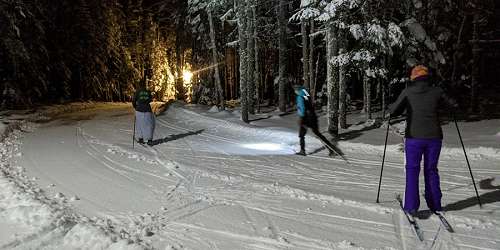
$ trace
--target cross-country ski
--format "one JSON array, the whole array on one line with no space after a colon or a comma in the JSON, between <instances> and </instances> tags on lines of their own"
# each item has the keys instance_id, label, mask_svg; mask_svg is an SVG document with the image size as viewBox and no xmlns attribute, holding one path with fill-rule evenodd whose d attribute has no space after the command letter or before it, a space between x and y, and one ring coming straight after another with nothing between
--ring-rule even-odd
<instances>
[{"instance_id":1,"label":"cross-country ski","mask_svg":"<svg viewBox=\"0 0 500 250\"><path fill-rule=\"evenodd\" d=\"M453 228L443 214L444 213L437 212L435 213L434 213L439 219L443 226L448 232L453 233L455 232Z\"/></svg>"},{"instance_id":2,"label":"cross-country ski","mask_svg":"<svg viewBox=\"0 0 500 250\"><path fill-rule=\"evenodd\" d=\"M400 205L401 208L407 220L411 227L412 227L413 231L418 239L423 242L424 240L424 233L416 219L415 216L404 210L403 202L400 194L396 194L396 199Z\"/></svg>"}]
</instances>

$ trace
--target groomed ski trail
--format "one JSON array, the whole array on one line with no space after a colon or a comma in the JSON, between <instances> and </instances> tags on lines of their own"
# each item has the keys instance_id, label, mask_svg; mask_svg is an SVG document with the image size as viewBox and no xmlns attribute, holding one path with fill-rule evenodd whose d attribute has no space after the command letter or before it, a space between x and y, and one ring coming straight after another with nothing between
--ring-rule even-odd
<instances>
[{"instance_id":1,"label":"groomed ski trail","mask_svg":"<svg viewBox=\"0 0 500 250\"><path fill-rule=\"evenodd\" d=\"M138 237L158 248L225 249L402 249L402 243L413 241L412 236L394 233L405 230L394 223L394 213L398 213L397 204L388 197L403 189L401 154L389 153L388 170L384 175L382 205L374 204L373 197L379 170L378 154L374 154L369 150L352 158L352 149L346 154L352 165L345 165L341 159L332 159L323 151L311 156L299 157L291 154L298 140L294 131L250 127L206 116L174 106L164 115L157 117L157 130L155 136L166 141L152 148L137 146L131 149L131 112L127 107L105 110L89 119L81 119L78 114L42 126L33 133L26 135L22 149L24 158L18 160L28 174L39 178L38 184L43 187L54 184L53 191L77 195L82 199L72 204L78 212L109 219L125 232L135 232ZM457 233L448 239L440 237L433 249L451 249L455 246L467 248L466 242L477 244L477 249L494 249L500 242L494 235L499 232L498 220L485 218L479 210L470 218L459 212L450 217L450 223L456 223ZM470 186L451 180L458 176L465 180L467 172L447 165L454 162L445 162L442 172L445 196L448 187L457 193L446 198L458 201L469 196ZM490 177L498 172L487 164L477 171L480 177ZM422 226L427 235L436 229L426 221ZM246 147L253 144L272 147L269 151ZM318 149L322 145L308 136L309 145ZM499 208L498 202L487 205L492 209ZM183 135L171 141L172 135Z\"/></svg>"}]
</instances>

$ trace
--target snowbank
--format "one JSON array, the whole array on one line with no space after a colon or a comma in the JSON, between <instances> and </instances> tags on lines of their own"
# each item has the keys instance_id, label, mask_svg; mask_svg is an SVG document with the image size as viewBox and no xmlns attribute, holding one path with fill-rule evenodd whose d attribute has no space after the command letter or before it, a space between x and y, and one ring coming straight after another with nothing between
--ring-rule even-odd
<instances>
[{"instance_id":1,"label":"snowbank","mask_svg":"<svg viewBox=\"0 0 500 250\"><path fill-rule=\"evenodd\" d=\"M75 213L61 200L48 198L45 193L26 176L23 168L13 165L12 158L19 154L20 139L22 135L21 129L26 132L32 129L28 122L18 120L17 122L11 122L7 125L0 121L0 173L0 249L20 248L25 249L145 249L141 246L128 239L121 239L120 234L113 231L113 227L101 219L90 219ZM72 105L51 107L34 114L25 116L25 120L45 119L50 116L77 109L82 110L93 106L93 104Z\"/></svg>"},{"instance_id":2,"label":"snowbank","mask_svg":"<svg viewBox=\"0 0 500 250\"><path fill-rule=\"evenodd\" d=\"M5 248L20 247L24 249L38 249L42 247L46 249L144 249L138 245L129 244L126 240L116 240L117 237L96 226L84 221L84 219L57 205L44 202L35 196L42 196L43 192L38 189L22 189L18 185L3 174L0 174L0 221L5 221L16 224L18 228L7 242L0 242L0 248ZM0 234L9 233L14 232L5 232L0 228Z\"/></svg>"},{"instance_id":3,"label":"snowbank","mask_svg":"<svg viewBox=\"0 0 500 250\"><path fill-rule=\"evenodd\" d=\"M159 115L164 112L167 108L168 107L168 103L164 102L151 102L150 105L154 114Z\"/></svg>"},{"instance_id":4,"label":"snowbank","mask_svg":"<svg viewBox=\"0 0 500 250\"><path fill-rule=\"evenodd\" d=\"M211 113L215 113L219 112L219 110L217 106L215 105L211 107L211 108L207 111Z\"/></svg>"},{"instance_id":5,"label":"snowbank","mask_svg":"<svg viewBox=\"0 0 500 250\"><path fill-rule=\"evenodd\" d=\"M347 129L356 131L361 130L372 127L376 125L376 120L374 119L369 119L363 123L354 125L352 125Z\"/></svg>"}]
</instances>

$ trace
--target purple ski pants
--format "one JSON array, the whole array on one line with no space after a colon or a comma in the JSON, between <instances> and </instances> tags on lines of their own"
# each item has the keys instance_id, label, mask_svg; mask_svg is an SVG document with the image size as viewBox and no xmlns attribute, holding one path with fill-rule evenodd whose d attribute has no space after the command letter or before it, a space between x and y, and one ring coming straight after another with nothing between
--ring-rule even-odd
<instances>
[{"instance_id":1,"label":"purple ski pants","mask_svg":"<svg viewBox=\"0 0 500 250\"><path fill-rule=\"evenodd\" d=\"M419 177L421 161L423 155L424 159L425 194L425 196L428 208L432 211L442 211L441 200L442 194L440 188L440 181L437 167L439 159L442 143L442 139L423 139L407 138L405 142L406 162L406 186L405 195L404 210L413 213L418 211L420 205L419 188Z\"/></svg>"}]
</instances>

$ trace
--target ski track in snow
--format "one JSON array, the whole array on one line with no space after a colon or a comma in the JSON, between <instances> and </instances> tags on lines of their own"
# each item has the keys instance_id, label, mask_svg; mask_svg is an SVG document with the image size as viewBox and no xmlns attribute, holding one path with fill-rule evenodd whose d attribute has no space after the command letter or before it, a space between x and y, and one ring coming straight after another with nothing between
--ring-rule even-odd
<instances>
[{"instance_id":1,"label":"ski track in snow","mask_svg":"<svg viewBox=\"0 0 500 250\"><path fill-rule=\"evenodd\" d=\"M341 142L340 147L345 146L350 166L340 159L327 157L324 150L306 157L292 155L298 141L295 131L258 128L202 115L175 105L165 114L158 117L155 136L166 141L152 148L139 145L131 147L130 111L123 107L103 111L92 119L73 122L42 125L33 133L27 134L21 147L24 156L16 161L26 169L26 174L40 178L37 183L42 187L52 183L57 185L46 192L63 192L66 196L77 195L82 199L69 204L79 213L111 220L116 231L122 232L122 237L143 242L157 249L430 249L495 249L499 249L500 222L498 218L499 202L488 203L483 211L462 201L465 209L449 212L447 218L457 231L454 235L440 229L440 221L433 217L419 222L424 230L425 242L419 243L406 220L400 213L399 206L392 197L404 189L403 154L389 150L383 177L381 204L374 204L378 182L381 152L377 147ZM440 167L445 204L465 200L474 196L468 171L461 160L448 158L446 150ZM500 169L494 167L489 156L473 157L475 179L500 178ZM308 151L323 147L320 142L308 135L307 140ZM270 151L248 148L248 143L263 147L272 146ZM484 194L495 190L479 190Z\"/></svg>"}]
</instances>

